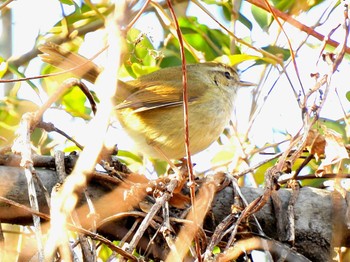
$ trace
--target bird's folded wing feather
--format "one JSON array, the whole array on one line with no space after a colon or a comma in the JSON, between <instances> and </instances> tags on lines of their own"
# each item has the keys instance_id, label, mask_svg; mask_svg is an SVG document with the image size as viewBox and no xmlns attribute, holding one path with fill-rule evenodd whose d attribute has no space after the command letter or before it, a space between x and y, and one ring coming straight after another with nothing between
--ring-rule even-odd
<instances>
[{"instance_id":1,"label":"bird's folded wing feather","mask_svg":"<svg viewBox=\"0 0 350 262\"><path fill-rule=\"evenodd\" d=\"M171 85L167 84L166 81L162 83L156 83L152 82L147 85L140 88L135 92L130 95L121 103L115 107L118 109L133 108L135 113L150 110L157 108L164 108L168 107L181 106L183 103L182 82L180 81L177 83L172 82ZM193 102L198 98L193 95L188 98L188 102ZM179 84L181 86L175 86Z\"/></svg>"}]
</instances>

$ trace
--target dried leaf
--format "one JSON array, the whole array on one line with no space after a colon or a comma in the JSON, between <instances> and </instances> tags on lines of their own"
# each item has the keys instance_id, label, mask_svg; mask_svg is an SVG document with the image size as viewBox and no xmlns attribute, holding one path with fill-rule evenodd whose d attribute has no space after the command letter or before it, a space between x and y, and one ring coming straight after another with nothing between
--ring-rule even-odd
<instances>
[{"instance_id":1,"label":"dried leaf","mask_svg":"<svg viewBox=\"0 0 350 262\"><path fill-rule=\"evenodd\" d=\"M325 152L326 140L324 136L317 131L319 130L313 129L309 132L306 142L306 148L310 153L314 155L317 161L320 157L324 156Z\"/></svg>"},{"instance_id":2,"label":"dried leaf","mask_svg":"<svg viewBox=\"0 0 350 262\"><path fill-rule=\"evenodd\" d=\"M325 135L324 135L326 143L325 150L325 159L324 159L316 172L316 175L321 176L325 173L331 173L332 171L332 165L338 163L344 159L348 159L349 157L345 146L344 146L342 137L337 133L331 130L326 130Z\"/></svg>"}]
</instances>

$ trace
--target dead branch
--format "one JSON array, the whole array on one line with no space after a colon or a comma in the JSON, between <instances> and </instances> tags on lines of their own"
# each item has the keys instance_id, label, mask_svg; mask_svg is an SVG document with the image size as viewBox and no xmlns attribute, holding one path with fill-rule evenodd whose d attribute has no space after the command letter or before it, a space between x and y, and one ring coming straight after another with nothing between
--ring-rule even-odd
<instances>
[{"instance_id":1,"label":"dead branch","mask_svg":"<svg viewBox=\"0 0 350 262\"><path fill-rule=\"evenodd\" d=\"M96 209L98 216L98 222L104 219L123 212L124 215L110 223L106 223L98 229L98 233L117 239L122 239L128 232L135 219L142 219L143 217L131 212L141 209L139 203L145 200L152 203L153 199L145 193L147 188L154 183L145 179L138 181L134 179L133 186L129 187L109 177L105 180L103 175L91 174L87 189L89 195ZM334 210L332 195L329 191L311 188L302 188L295 204L295 249L313 261L327 261L330 257L330 245L332 238L332 230ZM19 204L29 207L25 177L22 169L16 167L0 166L0 195ZM231 213L231 207L234 202L234 191L232 187L227 186L216 194L211 209L203 226L206 232L213 232L218 224ZM4 223L20 224L25 225L32 223L32 215L28 210L6 203L0 200L0 221ZM255 215L267 236L273 239L279 240L276 229L276 221L271 200ZM346 205L345 200L340 200L341 206L337 208L337 227L341 228L336 233L341 233L339 245L348 246L350 242L350 232L346 225ZM149 245L149 238L145 235L139 243L138 248L142 250L146 250L156 258L164 259L169 250L158 240ZM37 174L49 192L53 189L59 179L55 171L47 169L37 169ZM90 224L88 217L89 210L86 204L81 200L77 211L82 227L88 229ZM251 202L263 194L263 189L249 188L242 188L242 192L246 199ZM291 190L280 189L277 193L281 200L283 210L287 213L288 205L291 195ZM48 215L48 209L43 192L37 187L39 211ZM176 218L173 211L170 218L173 228L179 227L174 221L181 223L181 219ZM129 190L134 194L126 201L120 201ZM162 225L162 219L158 217L154 220L158 225ZM44 233L46 228L44 223L43 229ZM157 227L156 223L150 226Z\"/></svg>"}]
</instances>

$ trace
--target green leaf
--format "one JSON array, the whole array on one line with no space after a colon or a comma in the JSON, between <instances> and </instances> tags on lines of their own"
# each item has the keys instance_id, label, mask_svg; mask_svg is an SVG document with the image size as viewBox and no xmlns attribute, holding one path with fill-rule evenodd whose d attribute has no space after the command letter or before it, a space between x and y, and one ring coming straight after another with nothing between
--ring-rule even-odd
<instances>
[{"instance_id":1,"label":"green leaf","mask_svg":"<svg viewBox=\"0 0 350 262\"><path fill-rule=\"evenodd\" d=\"M138 29L133 28L128 31L127 36L127 44L128 54L123 65L125 70L133 77L135 78L145 73L149 73L158 69L157 62L159 58L158 51L155 50L153 45L147 36Z\"/></svg>"},{"instance_id":2,"label":"green leaf","mask_svg":"<svg viewBox=\"0 0 350 262\"><path fill-rule=\"evenodd\" d=\"M101 244L101 246L98 250L98 258L102 261L109 261L112 255L113 255L113 251L107 246L105 244ZM113 244L119 247L120 241L113 241Z\"/></svg>"},{"instance_id":3,"label":"green leaf","mask_svg":"<svg viewBox=\"0 0 350 262\"><path fill-rule=\"evenodd\" d=\"M212 158L211 162L213 165L217 165L231 161L234 158L235 152L234 150L224 149L219 152Z\"/></svg>"},{"instance_id":4,"label":"green leaf","mask_svg":"<svg viewBox=\"0 0 350 262\"><path fill-rule=\"evenodd\" d=\"M127 165L130 170L138 170L143 167L143 158L136 154L132 153L133 152L118 149L118 159L123 163Z\"/></svg>"},{"instance_id":5,"label":"green leaf","mask_svg":"<svg viewBox=\"0 0 350 262\"><path fill-rule=\"evenodd\" d=\"M11 144L15 136L15 132L23 114L29 112L34 112L39 109L39 106L32 102L28 100L23 99L19 99L16 97L9 96L0 101L0 146Z\"/></svg>"},{"instance_id":6,"label":"green leaf","mask_svg":"<svg viewBox=\"0 0 350 262\"><path fill-rule=\"evenodd\" d=\"M129 151L121 150L118 149L118 157L120 157L124 159L127 158L134 161L139 163L141 164L143 163L143 159L140 156L133 153Z\"/></svg>"},{"instance_id":7,"label":"green leaf","mask_svg":"<svg viewBox=\"0 0 350 262\"><path fill-rule=\"evenodd\" d=\"M160 66L161 68L181 65L180 51L179 46L178 40L174 38L173 38L167 42L167 44L162 51L164 57L161 61ZM185 50L185 55L187 63L189 64L193 63L197 63L198 61L193 54L186 49Z\"/></svg>"},{"instance_id":8,"label":"green leaf","mask_svg":"<svg viewBox=\"0 0 350 262\"><path fill-rule=\"evenodd\" d=\"M196 63L203 58L207 61L212 61L218 56L225 54L230 54L230 40L228 35L219 30L209 28L207 25L199 23L197 17L181 17L179 20L179 24L185 40L193 48L188 48L185 44L185 52L186 60L188 64ZM167 40L165 47L161 51L164 57L160 64L161 67L165 67L179 65L181 64L180 51L178 39L174 37Z\"/></svg>"},{"instance_id":9,"label":"green leaf","mask_svg":"<svg viewBox=\"0 0 350 262\"><path fill-rule=\"evenodd\" d=\"M212 253L215 255L216 254L220 254L221 252L220 248L217 246L216 245L213 249Z\"/></svg>"},{"instance_id":10,"label":"green leaf","mask_svg":"<svg viewBox=\"0 0 350 262\"><path fill-rule=\"evenodd\" d=\"M234 1L223 1L223 3L219 5L223 6L222 7L223 16L225 17L227 21L231 21L232 19L232 8L233 10L232 2Z\"/></svg>"},{"instance_id":11,"label":"green leaf","mask_svg":"<svg viewBox=\"0 0 350 262\"><path fill-rule=\"evenodd\" d=\"M340 134L344 140L345 141L347 140L346 123L345 125L344 121L335 121L330 119L324 118L320 118L319 121L319 123L315 125L321 125L321 129L323 125L323 127L331 129L336 132Z\"/></svg>"},{"instance_id":12,"label":"green leaf","mask_svg":"<svg viewBox=\"0 0 350 262\"><path fill-rule=\"evenodd\" d=\"M260 27L264 30L266 30L269 26L272 20L272 16L269 13L262 9L254 5L252 5L251 10L251 12L256 21Z\"/></svg>"},{"instance_id":13,"label":"green leaf","mask_svg":"<svg viewBox=\"0 0 350 262\"><path fill-rule=\"evenodd\" d=\"M128 49L131 53L129 59L133 62L137 62L141 63L145 65L155 65L155 60L150 51L154 50L154 48L151 42L147 36L139 30L134 28L132 28L128 31L127 36L127 41Z\"/></svg>"},{"instance_id":14,"label":"green leaf","mask_svg":"<svg viewBox=\"0 0 350 262\"><path fill-rule=\"evenodd\" d=\"M259 185L263 184L265 180L265 174L267 170L273 166L274 166L277 161L278 160L273 160L271 161L266 163L262 165L258 168L256 170L254 174L254 178L256 183Z\"/></svg>"},{"instance_id":15,"label":"green leaf","mask_svg":"<svg viewBox=\"0 0 350 262\"><path fill-rule=\"evenodd\" d=\"M158 70L159 68L160 67L152 66L143 66L137 63L133 63L131 66L131 67L133 71L137 78L138 77L147 74L151 73Z\"/></svg>"},{"instance_id":16,"label":"green leaf","mask_svg":"<svg viewBox=\"0 0 350 262\"><path fill-rule=\"evenodd\" d=\"M244 25L251 31L253 29L253 25L249 19L245 17L242 13L239 13L238 21L242 23Z\"/></svg>"},{"instance_id":17,"label":"green leaf","mask_svg":"<svg viewBox=\"0 0 350 262\"><path fill-rule=\"evenodd\" d=\"M290 11L293 5L295 5L296 1L294 0L278 0L276 1L277 0L273 1L274 5L274 7L284 12L286 12Z\"/></svg>"},{"instance_id":18,"label":"green leaf","mask_svg":"<svg viewBox=\"0 0 350 262\"><path fill-rule=\"evenodd\" d=\"M215 4L216 5L221 4L229 1L227 0L222 1L218 2L217 0L203 0L204 3L209 4Z\"/></svg>"},{"instance_id":19,"label":"green leaf","mask_svg":"<svg viewBox=\"0 0 350 262\"><path fill-rule=\"evenodd\" d=\"M65 110L73 116L80 117L84 119L90 119L90 116L91 110L85 106L86 98L85 94L78 88L80 87L73 87L63 96L62 100L62 104L65 108Z\"/></svg>"},{"instance_id":20,"label":"green leaf","mask_svg":"<svg viewBox=\"0 0 350 262\"><path fill-rule=\"evenodd\" d=\"M168 165L168 163L166 161L157 159L150 159L150 160L152 163L156 173L158 176L162 176L162 175L166 174L167 169Z\"/></svg>"},{"instance_id":21,"label":"green leaf","mask_svg":"<svg viewBox=\"0 0 350 262\"><path fill-rule=\"evenodd\" d=\"M185 39L189 44L204 55L206 60L209 61L214 60L217 56L225 53L225 51L229 50L230 45L230 41L229 36L221 31L216 29L212 29L205 25L199 23L197 17L188 17L184 18L180 18L179 23Z\"/></svg>"},{"instance_id":22,"label":"green leaf","mask_svg":"<svg viewBox=\"0 0 350 262\"><path fill-rule=\"evenodd\" d=\"M60 0L60 1L62 4L71 5L71 6L76 4L75 3L73 0Z\"/></svg>"},{"instance_id":23,"label":"green leaf","mask_svg":"<svg viewBox=\"0 0 350 262\"><path fill-rule=\"evenodd\" d=\"M349 90L346 94L346 97L349 102L350 100L350 92Z\"/></svg>"},{"instance_id":24,"label":"green leaf","mask_svg":"<svg viewBox=\"0 0 350 262\"><path fill-rule=\"evenodd\" d=\"M13 65L9 64L7 64L8 70L12 73L20 78L24 78L26 77L18 68ZM28 85L33 89L35 93L39 96L39 89L31 80L27 80ZM20 84L16 85L16 88L13 88L13 90L11 90L11 93L16 93L18 91L17 86L18 88Z\"/></svg>"},{"instance_id":25,"label":"green leaf","mask_svg":"<svg viewBox=\"0 0 350 262\"><path fill-rule=\"evenodd\" d=\"M83 4L81 6L77 5L74 1L65 0L65 4L71 5L75 5L75 11L69 15L64 17L64 21L62 20L55 24L55 26L49 31L52 33L58 34L62 33L66 34L67 26L72 30L83 25L90 24L97 20L101 20L101 18L94 9L93 11L89 5ZM96 7L102 15L107 16L111 12L111 8L107 5L100 5Z\"/></svg>"},{"instance_id":26,"label":"green leaf","mask_svg":"<svg viewBox=\"0 0 350 262\"><path fill-rule=\"evenodd\" d=\"M290 56L290 52L289 49L287 49L276 46L268 45L270 46L262 47L262 49L277 56L281 56L283 58L283 62L284 61L288 60Z\"/></svg>"},{"instance_id":27,"label":"green leaf","mask_svg":"<svg viewBox=\"0 0 350 262\"><path fill-rule=\"evenodd\" d=\"M233 2L237 2L239 1L223 0L218 1L216 0L203 0L206 4L213 5L217 5L215 6L223 8L221 10L223 15L226 20L231 21L232 16Z\"/></svg>"},{"instance_id":28,"label":"green leaf","mask_svg":"<svg viewBox=\"0 0 350 262\"><path fill-rule=\"evenodd\" d=\"M321 3L325 1L323 0L306 1L286 0L273 0L274 7L286 13L293 15L308 11L309 10L315 6L320 4ZM332 7L338 6L341 2L339 1Z\"/></svg>"}]
</instances>

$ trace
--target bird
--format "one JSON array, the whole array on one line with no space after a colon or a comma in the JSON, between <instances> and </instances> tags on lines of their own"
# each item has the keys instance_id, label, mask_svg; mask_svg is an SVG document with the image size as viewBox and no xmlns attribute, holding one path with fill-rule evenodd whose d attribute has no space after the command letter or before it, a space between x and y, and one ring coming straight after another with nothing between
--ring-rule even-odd
<instances>
[{"instance_id":1,"label":"bird","mask_svg":"<svg viewBox=\"0 0 350 262\"><path fill-rule=\"evenodd\" d=\"M118 81L118 88L114 96L115 108L115 115L128 135L134 140L138 151L149 157L163 159L180 159L186 156L184 138L183 77L182 66L176 66L161 69L129 81ZM236 69L223 63L207 62L186 65L187 75L188 99L189 136L190 152L195 154L204 150L217 140L229 122L234 106L234 100L240 87L253 85L252 83L241 81ZM45 44L38 49L43 53L39 55L43 61L61 69L70 70L74 74L91 82L95 81L102 69L88 59L78 54L73 53L53 44Z\"/></svg>"}]
</instances>

